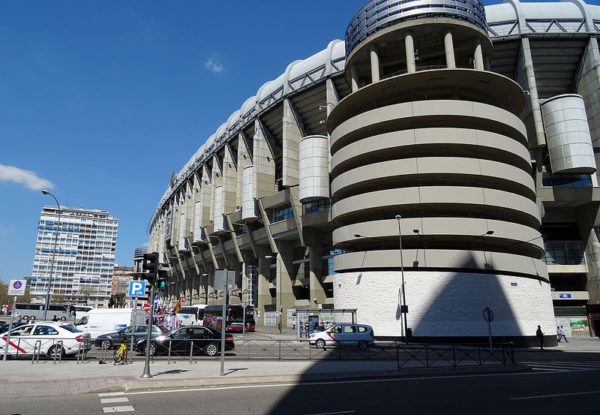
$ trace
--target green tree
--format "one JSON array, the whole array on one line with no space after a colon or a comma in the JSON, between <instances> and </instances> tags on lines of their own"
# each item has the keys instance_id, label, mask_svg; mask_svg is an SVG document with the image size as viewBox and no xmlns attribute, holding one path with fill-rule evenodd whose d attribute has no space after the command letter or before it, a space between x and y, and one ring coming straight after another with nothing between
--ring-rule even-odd
<instances>
[{"instance_id":1,"label":"green tree","mask_svg":"<svg viewBox=\"0 0 600 415\"><path fill-rule=\"evenodd\" d=\"M84 284L85 285L81 285L79 289L78 296L87 304L88 301L91 296L97 292L96 287L92 285Z\"/></svg>"}]
</instances>

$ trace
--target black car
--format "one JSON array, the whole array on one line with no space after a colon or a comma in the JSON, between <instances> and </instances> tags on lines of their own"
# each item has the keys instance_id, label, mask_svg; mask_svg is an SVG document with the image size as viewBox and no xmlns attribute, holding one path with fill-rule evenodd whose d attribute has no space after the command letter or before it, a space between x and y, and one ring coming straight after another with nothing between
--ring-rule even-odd
<instances>
[{"instance_id":1,"label":"black car","mask_svg":"<svg viewBox=\"0 0 600 415\"><path fill-rule=\"evenodd\" d=\"M206 327L191 326L176 329L153 339L150 346L150 355L165 355L170 353L172 355L189 356L190 352L195 355L198 354L204 354L210 356L216 356L220 350L221 331ZM225 335L225 350L229 351L235 348L233 337L230 335ZM142 339L136 345L135 350L141 353L145 353L146 344L146 340Z\"/></svg>"},{"instance_id":2,"label":"black car","mask_svg":"<svg viewBox=\"0 0 600 415\"><path fill-rule=\"evenodd\" d=\"M146 339L147 333L147 325L135 326L135 332L133 332L133 327L131 326L126 327L116 332L106 334L98 336L95 340L95 345L98 347L105 347L106 349L117 348L124 342L129 345L131 341L132 333L135 338L134 344L143 339ZM153 325L151 336L153 338L166 334L169 330L163 326Z\"/></svg>"}]
</instances>

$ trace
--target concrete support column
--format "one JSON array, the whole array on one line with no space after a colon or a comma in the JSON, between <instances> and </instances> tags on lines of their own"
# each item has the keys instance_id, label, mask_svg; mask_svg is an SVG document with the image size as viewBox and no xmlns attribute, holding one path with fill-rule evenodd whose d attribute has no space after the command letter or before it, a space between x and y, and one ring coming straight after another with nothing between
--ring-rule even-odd
<instances>
[{"instance_id":1,"label":"concrete support column","mask_svg":"<svg viewBox=\"0 0 600 415\"><path fill-rule=\"evenodd\" d=\"M292 279L294 266L293 243L288 243L278 242L278 249L279 253L277 256L276 283L277 283L276 296L276 308L278 312L280 312L278 324L280 321L284 330L287 326L287 310L291 308L295 308L295 296L292 289Z\"/></svg>"},{"instance_id":2,"label":"concrete support column","mask_svg":"<svg viewBox=\"0 0 600 415\"><path fill-rule=\"evenodd\" d=\"M315 303L314 300L316 299L318 304L322 304L326 302L326 295L321 281L322 281L328 270L323 270L323 263L322 256L326 253L320 248L320 244L319 242L323 240L322 235L316 231L312 231L310 235L309 261L310 273L310 279L309 283L310 293L310 300L311 308L315 307Z\"/></svg>"},{"instance_id":3,"label":"concrete support column","mask_svg":"<svg viewBox=\"0 0 600 415\"><path fill-rule=\"evenodd\" d=\"M264 257L271 254L269 249L265 247L261 247L258 251L258 310L260 313L260 323L257 318L257 322L260 326L264 326L264 309L265 305L274 305L274 300L270 288L271 280L275 281L275 278L270 276L272 272L275 277L275 270L272 270L270 266L273 261L273 258L266 258Z\"/></svg>"},{"instance_id":4,"label":"concrete support column","mask_svg":"<svg viewBox=\"0 0 600 415\"><path fill-rule=\"evenodd\" d=\"M446 65L448 69L455 69L456 67L455 57L454 50L452 32L449 30L445 33L444 38L445 53L446 61Z\"/></svg>"},{"instance_id":5,"label":"concrete support column","mask_svg":"<svg viewBox=\"0 0 600 415\"><path fill-rule=\"evenodd\" d=\"M521 50L523 62L525 69L530 101L537 144L539 146L545 145L545 135L540 106L535 75L531 53L530 43L528 38L521 38Z\"/></svg>"},{"instance_id":6,"label":"concrete support column","mask_svg":"<svg viewBox=\"0 0 600 415\"><path fill-rule=\"evenodd\" d=\"M588 41L585 53L581 63L581 69L579 72L579 77L576 81L576 92L583 97L585 104L587 116L589 120L595 120L600 119L600 52L597 39L592 37ZM600 122L590 122L589 125L593 146L596 148L600 146ZM599 163L599 155L596 153L596 162Z\"/></svg>"},{"instance_id":7,"label":"concrete support column","mask_svg":"<svg viewBox=\"0 0 600 415\"><path fill-rule=\"evenodd\" d=\"M283 103L282 138L282 184L287 187L296 186L299 184L299 143L304 135L303 126L298 124L303 120L299 120L300 116L294 109L289 99L285 99Z\"/></svg>"},{"instance_id":8,"label":"concrete support column","mask_svg":"<svg viewBox=\"0 0 600 415\"><path fill-rule=\"evenodd\" d=\"M378 52L375 46L371 46L370 49L370 53L371 75L371 83L375 83L380 81L380 70L379 57Z\"/></svg>"},{"instance_id":9,"label":"concrete support column","mask_svg":"<svg viewBox=\"0 0 600 415\"><path fill-rule=\"evenodd\" d=\"M258 118L255 122L255 132L253 140L253 156L254 192L253 197L258 198L271 195L276 192L275 173L275 158L263 128L266 128Z\"/></svg>"},{"instance_id":10,"label":"concrete support column","mask_svg":"<svg viewBox=\"0 0 600 415\"><path fill-rule=\"evenodd\" d=\"M475 69L478 70L484 70L484 62L482 50L482 46L481 42L478 41L475 47L474 54L474 61Z\"/></svg>"},{"instance_id":11,"label":"concrete support column","mask_svg":"<svg viewBox=\"0 0 600 415\"><path fill-rule=\"evenodd\" d=\"M358 91L359 87L358 76L358 72L355 65L351 65L351 86L352 92L354 92Z\"/></svg>"},{"instance_id":12,"label":"concrete support column","mask_svg":"<svg viewBox=\"0 0 600 415\"><path fill-rule=\"evenodd\" d=\"M416 72L416 67L414 47L414 40L412 34L408 33L405 37L405 50L406 54L407 72L412 73Z\"/></svg>"}]
</instances>

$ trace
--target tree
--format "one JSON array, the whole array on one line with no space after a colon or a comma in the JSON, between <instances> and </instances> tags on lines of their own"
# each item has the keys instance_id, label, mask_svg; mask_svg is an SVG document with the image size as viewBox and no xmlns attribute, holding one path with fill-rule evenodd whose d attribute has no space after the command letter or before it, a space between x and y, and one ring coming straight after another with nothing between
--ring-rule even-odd
<instances>
[{"instance_id":1,"label":"tree","mask_svg":"<svg viewBox=\"0 0 600 415\"><path fill-rule=\"evenodd\" d=\"M81 285L79 288L79 292L78 294L81 299L83 299L86 304L87 304L88 300L91 296L97 292L96 286L84 284L86 285Z\"/></svg>"},{"instance_id":2,"label":"tree","mask_svg":"<svg viewBox=\"0 0 600 415\"><path fill-rule=\"evenodd\" d=\"M124 293L116 293L118 294L111 295L109 302L109 307L115 308L124 307L126 303L126 294Z\"/></svg>"}]
</instances>

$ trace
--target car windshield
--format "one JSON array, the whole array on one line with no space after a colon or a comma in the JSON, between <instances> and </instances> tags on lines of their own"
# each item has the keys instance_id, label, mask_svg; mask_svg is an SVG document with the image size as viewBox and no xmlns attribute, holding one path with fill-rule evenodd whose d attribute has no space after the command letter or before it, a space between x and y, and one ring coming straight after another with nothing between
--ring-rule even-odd
<instances>
[{"instance_id":1,"label":"car windshield","mask_svg":"<svg viewBox=\"0 0 600 415\"><path fill-rule=\"evenodd\" d=\"M60 325L61 328L73 333L77 333L82 332L82 331L74 327L67 325Z\"/></svg>"}]
</instances>

